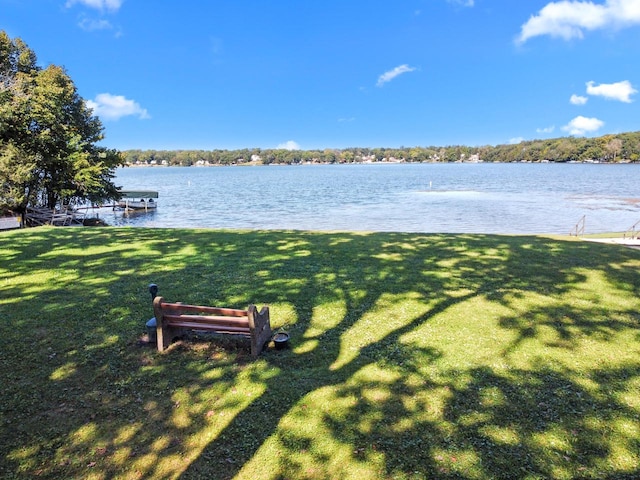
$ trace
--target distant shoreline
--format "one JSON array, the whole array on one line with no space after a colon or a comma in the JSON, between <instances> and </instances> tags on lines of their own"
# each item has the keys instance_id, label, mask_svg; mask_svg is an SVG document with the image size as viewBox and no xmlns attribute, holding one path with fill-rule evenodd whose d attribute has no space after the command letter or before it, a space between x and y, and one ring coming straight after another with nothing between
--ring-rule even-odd
<instances>
[{"instance_id":1,"label":"distant shoreline","mask_svg":"<svg viewBox=\"0 0 640 480\"><path fill-rule=\"evenodd\" d=\"M123 165L124 167L139 168L149 167L158 168L168 168L175 167L182 168L237 167L283 167L292 166L296 167L301 166L325 166L329 165L340 166L365 165L415 165L419 164L428 165L457 164L502 164L506 165L511 164L518 165L529 164L559 164L564 165L568 164L583 165L602 165L606 166L617 165L640 165L640 161L601 162L597 161L569 161L565 162L555 161L544 161L536 162L524 161L502 162L468 161L442 162L420 162L398 161L380 161L376 162L352 162L346 163L332 162L316 162L286 163L266 163L254 162L222 164L194 164L190 165L174 164L169 165L163 164L135 164L127 163Z\"/></svg>"}]
</instances>

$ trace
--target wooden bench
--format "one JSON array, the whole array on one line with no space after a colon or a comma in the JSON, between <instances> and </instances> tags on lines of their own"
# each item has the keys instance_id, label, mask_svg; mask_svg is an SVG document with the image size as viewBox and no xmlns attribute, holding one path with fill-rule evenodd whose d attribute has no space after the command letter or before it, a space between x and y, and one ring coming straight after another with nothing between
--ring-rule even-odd
<instances>
[{"instance_id":1,"label":"wooden bench","mask_svg":"<svg viewBox=\"0 0 640 480\"><path fill-rule=\"evenodd\" d=\"M157 296L153 302L157 333L157 347L160 352L167 348L175 337L183 335L185 330L202 331L223 334L241 335L251 339L251 352L252 356L258 356L271 337L269 310L266 305L258 312L256 305L250 305L246 310L192 305L165 302L163 297Z\"/></svg>"}]
</instances>

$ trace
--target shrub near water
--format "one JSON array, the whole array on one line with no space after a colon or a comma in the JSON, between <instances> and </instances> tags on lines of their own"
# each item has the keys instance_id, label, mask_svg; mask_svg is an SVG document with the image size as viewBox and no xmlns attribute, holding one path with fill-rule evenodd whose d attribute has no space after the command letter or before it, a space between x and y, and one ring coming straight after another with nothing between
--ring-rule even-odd
<instances>
[{"instance_id":1,"label":"shrub near water","mask_svg":"<svg viewBox=\"0 0 640 480\"><path fill-rule=\"evenodd\" d=\"M640 475L640 369L639 324L640 252L620 247L540 237L465 235L374 234L121 229L39 229L0 234L0 383L0 478L457 478L633 478ZM146 286L155 281L167 300L245 308L248 303L270 304L274 330L283 327L291 333L289 350L268 349L256 360L251 359L247 342L226 337L190 338L160 354L139 342L152 309Z\"/></svg>"}]
</instances>

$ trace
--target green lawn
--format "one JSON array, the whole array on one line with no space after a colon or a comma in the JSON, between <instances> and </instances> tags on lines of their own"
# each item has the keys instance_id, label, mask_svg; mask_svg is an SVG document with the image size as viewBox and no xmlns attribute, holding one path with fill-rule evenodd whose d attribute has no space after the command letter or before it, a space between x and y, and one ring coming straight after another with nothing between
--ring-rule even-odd
<instances>
[{"instance_id":1,"label":"green lawn","mask_svg":"<svg viewBox=\"0 0 640 480\"><path fill-rule=\"evenodd\" d=\"M42 228L0 233L0 478L111 479L230 478L253 479L420 479L424 478L503 479L565 478L613 479L640 478L640 251L619 246L537 236L378 234L103 228ZM249 354L248 342L227 337L185 339L161 354L140 341L152 312L148 284L155 281L166 300L244 308L250 303L271 305L272 327L288 329L292 338L289 350L268 349L255 361Z\"/></svg>"}]
</instances>

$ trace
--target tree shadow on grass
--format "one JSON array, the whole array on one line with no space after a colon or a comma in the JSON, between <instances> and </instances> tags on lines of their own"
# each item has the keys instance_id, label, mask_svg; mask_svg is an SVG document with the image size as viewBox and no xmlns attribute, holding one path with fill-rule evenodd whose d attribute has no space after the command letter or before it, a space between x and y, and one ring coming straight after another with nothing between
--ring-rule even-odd
<instances>
[{"instance_id":1,"label":"tree shadow on grass","mask_svg":"<svg viewBox=\"0 0 640 480\"><path fill-rule=\"evenodd\" d=\"M638 392L638 367L629 351L623 366L613 357L606 365L592 360L573 370L559 351L583 354L585 339L598 343L605 352L607 343L631 336L637 325L638 254L603 246L530 237L274 232L216 232L163 230L97 229L87 233L45 230L24 238L13 234L4 258L15 268L2 270L2 279L17 271L18 279L40 269L45 277L39 286L21 282L0 287L0 316L25 328L46 325L29 352L23 338L4 329L15 345L0 354L14 365L22 355L24 368L4 373L2 380L13 386L3 393L3 434L12 431L1 453L5 463L0 471L18 476L65 477L231 478L251 476L265 478L496 478L569 476L591 478L637 473L638 465L624 453L637 451L638 440L625 425L638 419L638 408L627 398ZM292 347L285 351L268 351L256 362L223 342L179 344L164 355L134 345L136 334L151 311L145 285L157 281L166 299L191 303L243 306L254 301L272 304L274 326L285 324L292 334ZM613 298L600 307L591 284L594 272L612 290ZM15 315L12 309L30 302L28 314ZM494 343L487 355L477 345Z\"/></svg>"},{"instance_id":2,"label":"tree shadow on grass","mask_svg":"<svg viewBox=\"0 0 640 480\"><path fill-rule=\"evenodd\" d=\"M346 314L336 326L323 332L321 340L325 346L321 358L315 350L285 358L299 368L311 365L313 376L294 395L278 386L288 378L276 377L269 382L261 405L247 408L224 433L237 440L249 431L255 445L262 445L274 434L286 437L279 447L291 454L278 464L281 472L273 478L344 477L348 472L335 466L318 471L318 465L331 465L323 455L308 463L313 466L303 471L304 461L296 461L300 451L308 452L315 441L312 435L299 439L295 432L281 432L280 423L284 415L314 392L332 387L338 390L362 370L373 365L388 365L394 353L400 351L401 365L398 376L389 387L381 380L375 384L385 392L380 394L389 401L373 401L371 409L379 413L381 432L390 432L390 425L406 422L403 435L382 435L383 440L375 442L376 434L369 428L364 432L354 427L365 414L358 408L329 428L329 436L337 439L350 432L342 442L354 446L354 452L367 451L367 444L385 456L384 468L373 475L449 474L458 477L466 475L434 447L423 450L421 446L439 444L441 452L450 442L458 452L468 443L463 438L455 441L444 430L455 428L465 415L458 413L447 419L425 423L414 420L417 412L397 406L424 389L446 389L454 394L447 404L450 411L459 412L458 406L467 393L492 384L493 379L475 372L453 371L447 379L432 383L406 366L411 353L420 350L402 345L402 337L453 306L479 294L508 306L514 294L534 292L550 296L563 296L586 279L581 272L573 268L564 272L556 270L558 265L566 262L567 253L571 258L570 265L603 269L609 274L614 263L601 258L599 264L580 260L580 247L564 248L561 243L533 238L521 238L500 243L499 239L474 236L451 243L446 237L429 237L420 249L405 235L392 235L379 245L375 262L363 244L355 245L353 263L358 266L356 277L343 278L338 265L311 266L313 272L323 272L327 267L335 276L332 287L336 286L346 305ZM341 355L341 338L367 315L384 294L401 294L418 293L422 301L431 306L426 314L407 321L358 351L348 362L335 369L336 361ZM490 461L495 452L490 449L481 449L481 442L468 446L474 452L467 461L468 479L482 474L490 478L511 478L525 471L535 475L553 475L553 464L532 446L519 446L511 456L506 448L504 463ZM586 317L573 326L583 335L597 335L613 327L610 323L605 325L587 309L575 309L575 313ZM198 474L207 470L212 460L225 458L225 442L211 442L204 459L194 462L186 474ZM236 450L232 469L221 465L221 478L234 476L257 453L254 448ZM536 417L543 404L534 409L515 395L508 404L522 416ZM323 286L308 280L306 290L301 290L301 305L315 294L320 299ZM443 354L435 347L420 358L423 365L433 362ZM529 336L527 330L503 319L502 326L516 331L518 337ZM500 413L479 410L475 414L489 417L488 424L501 422ZM563 324L551 324L564 340L573 336ZM470 375L472 385L455 387L455 379ZM511 381L523 391L530 391L530 386L516 376ZM539 433L534 429L525 427L519 436L529 439ZM632 319L614 326L617 331L634 328ZM529 464L522 464L517 453L522 451L533 458ZM543 395L551 386L540 380L539 394ZM302 338L309 325L300 324L295 327ZM410 385L415 377L423 381L415 392ZM415 268L424 270L424 276L417 281L414 276ZM385 284L382 290L373 286L377 278ZM279 360L269 360L284 370L286 364ZM346 395L361 399L364 395L351 392ZM356 391L366 389L366 383L355 386ZM299 318L304 319L310 312L306 309ZM439 275L444 267L449 274ZM359 244L357 236L349 241ZM593 468L604 468L602 462ZM588 392L580 394L587 400ZM442 292L457 292L453 296ZM481 255L484 247L488 256ZM553 310L546 315L558 314Z\"/></svg>"}]
</instances>

